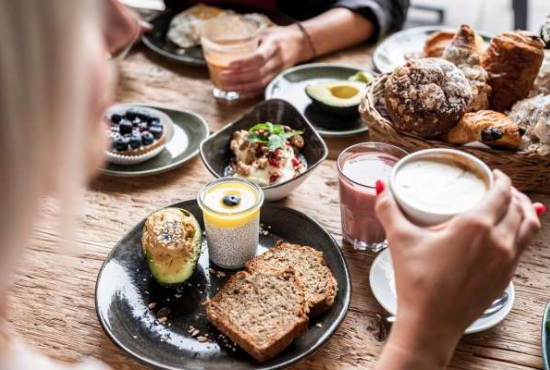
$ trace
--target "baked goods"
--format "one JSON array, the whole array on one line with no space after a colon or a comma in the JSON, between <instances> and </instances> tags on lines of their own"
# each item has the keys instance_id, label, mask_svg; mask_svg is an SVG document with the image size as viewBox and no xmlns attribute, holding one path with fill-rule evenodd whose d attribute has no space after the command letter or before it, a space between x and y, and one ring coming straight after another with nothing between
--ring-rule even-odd
<instances>
[{"instance_id":1,"label":"baked goods","mask_svg":"<svg viewBox=\"0 0 550 370\"><path fill-rule=\"evenodd\" d=\"M262 271L250 273L245 271L237 272L215 296L206 302L206 313L208 320L230 339L237 344L257 360L263 362L276 355L286 348L296 337L306 332L308 327L307 306L303 285L293 270L279 271Z\"/></svg>"},{"instance_id":2,"label":"baked goods","mask_svg":"<svg viewBox=\"0 0 550 370\"><path fill-rule=\"evenodd\" d=\"M441 58L445 49L448 46L455 35L455 31L446 30L433 32L426 40L424 48L424 57Z\"/></svg>"},{"instance_id":3,"label":"baked goods","mask_svg":"<svg viewBox=\"0 0 550 370\"><path fill-rule=\"evenodd\" d=\"M155 212L146 219L142 235L142 249L150 271L155 280L163 285L172 286L178 286L188 280L193 274L201 249L201 238L202 232L199 224L194 216L189 212L183 209L170 207Z\"/></svg>"},{"instance_id":4,"label":"baked goods","mask_svg":"<svg viewBox=\"0 0 550 370\"><path fill-rule=\"evenodd\" d=\"M148 111L135 109L128 109L128 111L112 113L108 118L110 122L109 136L111 140L111 147L110 152L115 154L134 157L142 155L151 151L165 144L165 130L162 121L156 116Z\"/></svg>"},{"instance_id":5,"label":"baked goods","mask_svg":"<svg viewBox=\"0 0 550 370\"><path fill-rule=\"evenodd\" d=\"M539 95L534 97L520 101L514 105L510 113L510 119L521 127L526 130L526 146L531 147L531 150L535 150L542 155L546 155L550 154L550 95Z\"/></svg>"},{"instance_id":6,"label":"baked goods","mask_svg":"<svg viewBox=\"0 0 550 370\"><path fill-rule=\"evenodd\" d=\"M305 286L305 297L308 304L310 317L321 313L331 307L334 302L337 289L337 283L329 268L327 267L322 253L310 247L287 243L279 242L276 246L254 259L247 262L245 266L247 270L251 272L261 270L278 270L283 271L292 267Z\"/></svg>"},{"instance_id":7,"label":"baked goods","mask_svg":"<svg viewBox=\"0 0 550 370\"><path fill-rule=\"evenodd\" d=\"M489 73L488 83L493 87L490 101L492 109L502 112L511 108L514 103L527 97L539 72L544 56L544 44L540 38L524 31L502 33L493 38L482 59L482 66Z\"/></svg>"},{"instance_id":8,"label":"baked goods","mask_svg":"<svg viewBox=\"0 0 550 370\"><path fill-rule=\"evenodd\" d=\"M550 95L550 60L546 59L543 64L536 79L535 80L533 88L528 96L532 97L540 94L543 95Z\"/></svg>"},{"instance_id":9,"label":"baked goods","mask_svg":"<svg viewBox=\"0 0 550 370\"><path fill-rule=\"evenodd\" d=\"M257 124L248 130L242 130L234 132L230 145L230 149L234 155L230 162L230 175L247 179L254 182L260 186L266 186L278 184L292 179L307 170L305 160L299 153L305 144L302 136L303 132L294 130L287 126L267 122Z\"/></svg>"},{"instance_id":10,"label":"baked goods","mask_svg":"<svg viewBox=\"0 0 550 370\"><path fill-rule=\"evenodd\" d=\"M483 41L468 25L462 25L452 40L443 53L443 58L458 66L464 74L470 84L472 91L472 102L466 110L467 112L483 110L489 108L489 95L491 91L491 87L487 82L487 72L481 67L482 45Z\"/></svg>"},{"instance_id":11,"label":"baked goods","mask_svg":"<svg viewBox=\"0 0 550 370\"><path fill-rule=\"evenodd\" d=\"M493 147L498 147L516 149L521 145L522 137L525 131L504 114L489 110L482 110L477 112L467 113L460 119L457 125L444 135L444 140L453 144L463 144L478 141Z\"/></svg>"},{"instance_id":12,"label":"baked goods","mask_svg":"<svg viewBox=\"0 0 550 370\"><path fill-rule=\"evenodd\" d=\"M435 137L450 129L466 111L472 100L472 93L468 81L460 69L446 60L434 58L421 59L408 61L404 66L396 68L388 78L385 85L385 97L388 112L395 127L399 130L412 133L427 138Z\"/></svg>"},{"instance_id":13,"label":"baked goods","mask_svg":"<svg viewBox=\"0 0 550 370\"><path fill-rule=\"evenodd\" d=\"M545 47L546 49L550 49L550 16L547 16L544 23L541 28L541 37L544 43L545 43Z\"/></svg>"}]
</instances>

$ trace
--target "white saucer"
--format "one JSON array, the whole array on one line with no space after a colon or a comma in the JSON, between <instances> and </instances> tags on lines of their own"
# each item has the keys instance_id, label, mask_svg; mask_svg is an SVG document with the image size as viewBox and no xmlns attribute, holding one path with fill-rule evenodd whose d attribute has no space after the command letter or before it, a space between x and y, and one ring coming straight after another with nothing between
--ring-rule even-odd
<instances>
[{"instance_id":1,"label":"white saucer","mask_svg":"<svg viewBox=\"0 0 550 370\"><path fill-rule=\"evenodd\" d=\"M376 257L370 270L369 279L371 289L376 299L382 307L392 315L397 315L397 299L394 276L393 266L389 249L385 249ZM467 328L465 334L470 334L480 332L491 328L497 325L505 319L511 311L513 307L515 299L515 289L513 283L510 283L506 290L509 296L507 303L504 307L490 316L478 319Z\"/></svg>"}]
</instances>

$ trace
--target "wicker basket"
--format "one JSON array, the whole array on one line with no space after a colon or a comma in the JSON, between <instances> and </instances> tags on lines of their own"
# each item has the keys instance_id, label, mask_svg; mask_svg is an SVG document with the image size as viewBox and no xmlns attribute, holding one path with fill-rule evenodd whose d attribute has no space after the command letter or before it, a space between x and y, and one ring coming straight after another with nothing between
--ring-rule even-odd
<instances>
[{"instance_id":1,"label":"wicker basket","mask_svg":"<svg viewBox=\"0 0 550 370\"><path fill-rule=\"evenodd\" d=\"M369 135L372 140L391 144L399 147L409 152L432 148L448 148L462 150L477 157L494 169L499 169L511 177L515 186L524 191L534 191L543 189L550 184L550 155L542 156L535 151L524 151L518 152L507 150L498 150L494 149L455 145L435 140L429 140L409 133L399 132L393 127L390 121L382 116L375 106L377 101L384 95L384 85L388 75L382 75L368 86L364 94L360 108L362 118L369 128Z\"/></svg>"}]
</instances>

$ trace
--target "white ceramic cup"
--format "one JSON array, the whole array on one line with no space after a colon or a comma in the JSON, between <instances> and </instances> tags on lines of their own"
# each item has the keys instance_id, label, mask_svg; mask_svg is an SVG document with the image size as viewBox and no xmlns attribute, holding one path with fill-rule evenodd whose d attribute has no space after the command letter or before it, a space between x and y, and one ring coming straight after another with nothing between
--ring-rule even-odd
<instances>
[{"instance_id":1,"label":"white ceramic cup","mask_svg":"<svg viewBox=\"0 0 550 370\"><path fill-rule=\"evenodd\" d=\"M485 163L473 156L462 151L450 149L429 149L416 152L401 159L393 168L390 178L389 187L398 204L406 216L414 223L423 226L431 226L443 223L463 212L465 210L444 212L438 212L431 210L423 209L420 205L411 203L399 190L395 183L396 176L404 165L413 161L421 159L450 159L471 168L473 172L483 177L488 189L492 188L493 184L493 177L491 169Z\"/></svg>"}]
</instances>

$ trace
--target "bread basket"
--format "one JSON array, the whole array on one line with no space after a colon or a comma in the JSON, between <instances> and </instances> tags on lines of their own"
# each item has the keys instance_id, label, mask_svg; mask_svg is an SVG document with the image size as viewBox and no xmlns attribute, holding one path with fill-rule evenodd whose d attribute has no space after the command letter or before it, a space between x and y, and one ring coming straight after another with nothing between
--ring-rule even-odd
<instances>
[{"instance_id":1,"label":"bread basket","mask_svg":"<svg viewBox=\"0 0 550 370\"><path fill-rule=\"evenodd\" d=\"M413 134L397 131L389 120L382 115L376 108L377 103L384 95L384 87L388 74L380 76L366 87L359 110L363 121L368 125L370 138L374 141L385 142L399 147L409 152L432 148L440 148L459 149L475 156L494 169L499 169L512 178L515 187L524 191L533 191L540 190L550 185L550 155L542 156L537 151L523 151L499 150L474 146L455 145L436 140L426 139Z\"/></svg>"}]
</instances>

